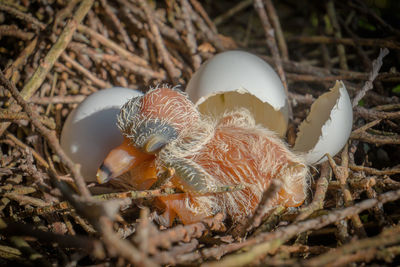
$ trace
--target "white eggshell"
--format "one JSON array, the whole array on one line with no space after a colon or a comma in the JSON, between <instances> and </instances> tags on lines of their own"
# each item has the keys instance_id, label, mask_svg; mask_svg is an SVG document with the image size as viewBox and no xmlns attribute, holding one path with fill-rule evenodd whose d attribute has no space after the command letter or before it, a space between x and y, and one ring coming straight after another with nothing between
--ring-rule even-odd
<instances>
[{"instance_id":1,"label":"white eggshell","mask_svg":"<svg viewBox=\"0 0 400 267\"><path fill-rule=\"evenodd\" d=\"M269 64L257 56L247 52L241 51L227 51L217 55L203 64L195 73L188 83L186 90L190 98L198 107L201 113L216 116L239 107L244 107L250 110L254 116L257 123L261 124L282 136L286 133L288 118L288 102L283 85L278 76Z\"/></svg>"},{"instance_id":2,"label":"white eggshell","mask_svg":"<svg viewBox=\"0 0 400 267\"><path fill-rule=\"evenodd\" d=\"M328 153L332 156L336 155L345 145L351 133L353 121L353 117L351 101L346 89L342 81L337 81L334 87L328 92L322 95L312 104L310 112L306 119L301 123L293 150L304 153L307 164L316 164L321 163L327 160L326 154Z\"/></svg>"},{"instance_id":3,"label":"white eggshell","mask_svg":"<svg viewBox=\"0 0 400 267\"><path fill-rule=\"evenodd\" d=\"M122 105L131 98L142 95L141 91L119 87L112 88L101 90L89 96L75 109L70 113L64 125L61 135L61 145L69 157L76 163L81 164L81 173L86 181L96 181L96 172L109 151L122 143L122 135L116 125L117 119L117 115Z\"/></svg>"}]
</instances>

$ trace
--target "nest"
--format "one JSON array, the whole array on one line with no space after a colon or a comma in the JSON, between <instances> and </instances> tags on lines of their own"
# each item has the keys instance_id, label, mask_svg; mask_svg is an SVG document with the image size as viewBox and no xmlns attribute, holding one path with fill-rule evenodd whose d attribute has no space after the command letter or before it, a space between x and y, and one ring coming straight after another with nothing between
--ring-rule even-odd
<instances>
[{"instance_id":1,"label":"nest","mask_svg":"<svg viewBox=\"0 0 400 267\"><path fill-rule=\"evenodd\" d=\"M164 1L95 0L50 1L46 0L30 1L21 0L0 2L0 62L1 66L0 117L0 239L0 264L51 265L90 265L111 264L119 266L132 265L209 265L218 266L259 264L264 265L348 265L352 263L385 264L398 264L400 251L399 209L400 187L399 127L400 111L398 61L400 31L386 18L398 19L398 1L377 1L370 5L358 0L318 2L256 0L200 2L196 0ZM221 214L194 224L184 225L178 223L165 230L153 220L155 211L139 198L175 193L173 189L114 193L92 197L89 189L94 184L86 184L80 174L79 169L65 154L59 144L59 135L66 117L87 95L110 86L119 86L142 90L164 83L186 85L193 73L203 62L217 53L232 49L242 49L258 54L275 67L288 92L293 114L286 141L292 145L296 130L314 99L330 88L336 80L343 80L353 100L355 122L349 143L339 155L313 169L309 198L300 208L286 210L278 206L267 214L256 213L233 231ZM265 205L276 188L272 187L264 193L259 210Z\"/></svg>"}]
</instances>

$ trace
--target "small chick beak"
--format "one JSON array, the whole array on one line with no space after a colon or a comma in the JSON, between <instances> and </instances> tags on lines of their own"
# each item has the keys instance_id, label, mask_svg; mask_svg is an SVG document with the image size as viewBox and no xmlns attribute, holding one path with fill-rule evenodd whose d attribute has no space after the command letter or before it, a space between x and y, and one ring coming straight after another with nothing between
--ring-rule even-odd
<instances>
[{"instance_id":1,"label":"small chick beak","mask_svg":"<svg viewBox=\"0 0 400 267\"><path fill-rule=\"evenodd\" d=\"M137 149L132 145L128 139L124 137L123 143L118 147L112 150L108 155L100 167L97 172L97 180L99 184L107 183L110 179L115 178L123 174L132 168L136 166L144 161L149 159L154 156L142 152Z\"/></svg>"}]
</instances>

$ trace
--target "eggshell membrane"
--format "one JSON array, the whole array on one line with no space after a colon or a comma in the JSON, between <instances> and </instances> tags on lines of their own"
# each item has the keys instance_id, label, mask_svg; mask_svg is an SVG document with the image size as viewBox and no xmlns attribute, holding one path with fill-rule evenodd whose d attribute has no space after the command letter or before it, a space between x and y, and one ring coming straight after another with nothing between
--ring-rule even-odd
<instances>
[{"instance_id":1,"label":"eggshell membrane","mask_svg":"<svg viewBox=\"0 0 400 267\"><path fill-rule=\"evenodd\" d=\"M353 121L353 117L351 101L346 89L342 81L337 81L334 87L328 92L322 95L312 104L310 112L306 119L301 123L294 147L295 151L304 153L307 164L318 164L327 160L326 154L328 153L332 156L336 155L345 145L351 133Z\"/></svg>"},{"instance_id":2,"label":"eggshell membrane","mask_svg":"<svg viewBox=\"0 0 400 267\"><path fill-rule=\"evenodd\" d=\"M96 92L89 96L72 111L68 117L62 130L60 141L62 147L70 158L76 163L81 165L81 173L87 182L96 181L96 173L102 162L110 150L118 146L122 143L123 139L122 135L117 126L117 116L123 104L133 97L142 95L141 91L119 87L114 87Z\"/></svg>"},{"instance_id":3,"label":"eggshell membrane","mask_svg":"<svg viewBox=\"0 0 400 267\"><path fill-rule=\"evenodd\" d=\"M200 112L206 114L217 117L228 111L242 107L249 109L255 117L256 122L276 132L281 136L284 136L286 132L288 119L288 102L283 85L278 76L269 64L257 56L247 52L241 51L227 51L217 55L203 64L195 73L189 82L186 89L190 99L197 105Z\"/></svg>"}]
</instances>

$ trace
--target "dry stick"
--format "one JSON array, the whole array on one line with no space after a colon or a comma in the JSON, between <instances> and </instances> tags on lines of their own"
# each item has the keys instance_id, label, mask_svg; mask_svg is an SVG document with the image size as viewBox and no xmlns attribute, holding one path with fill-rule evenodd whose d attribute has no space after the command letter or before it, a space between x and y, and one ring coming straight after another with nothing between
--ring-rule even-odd
<instances>
[{"instance_id":1,"label":"dry stick","mask_svg":"<svg viewBox=\"0 0 400 267\"><path fill-rule=\"evenodd\" d=\"M400 135L387 136L381 135L372 134L367 132L362 132L360 133L350 137L352 138L351 139L364 141L365 142L374 144L378 145L393 144L400 144Z\"/></svg>"},{"instance_id":2,"label":"dry stick","mask_svg":"<svg viewBox=\"0 0 400 267\"><path fill-rule=\"evenodd\" d=\"M332 68L332 64L333 64L331 59L329 49L328 49L326 44L320 44L320 46L322 57L323 63L325 68L330 69ZM318 34L324 34L325 30L326 32L326 27L324 27L323 23L324 19L324 15L320 13L318 13L317 16L318 22L318 26L317 31L318 29Z\"/></svg>"},{"instance_id":3,"label":"dry stick","mask_svg":"<svg viewBox=\"0 0 400 267\"><path fill-rule=\"evenodd\" d=\"M126 198L134 200L146 198L151 198L163 196L174 195L186 194L187 193L182 193L178 190L173 188L164 188L160 189L154 189L138 191L130 191L115 193L111 193L93 196L93 199L104 201L118 199L126 199ZM70 209L73 207L66 201L63 201L53 205L48 205L42 208L33 210L29 210L25 212L22 212L20 217L24 216L28 216L32 214L39 215ZM232 192L243 189L242 185L238 185L236 186L223 186L219 187L211 193L221 193Z\"/></svg>"},{"instance_id":4,"label":"dry stick","mask_svg":"<svg viewBox=\"0 0 400 267\"><path fill-rule=\"evenodd\" d=\"M95 50L79 44L72 42L71 41L70 48L77 53L85 53L89 55L94 61L100 61L115 62L124 67L132 71L133 73L141 75L148 78L164 80L166 77L164 70L156 71L153 70L148 67L144 67L137 64L131 61L131 57L126 61L123 56L100 53ZM122 51L122 48L118 48ZM114 43L113 45L118 45ZM126 49L125 51L129 53ZM133 55L132 53L130 57ZM100 37L103 38L105 37ZM110 42L112 41L107 41Z\"/></svg>"},{"instance_id":5,"label":"dry stick","mask_svg":"<svg viewBox=\"0 0 400 267\"><path fill-rule=\"evenodd\" d=\"M9 238L13 245L19 249L19 250L15 251L14 253L18 255L25 254L25 255L30 261L39 266L51 266L43 256L33 249L30 246L24 239L18 236L12 236ZM13 234L8 225L0 217L0 231L5 236ZM22 233L18 231L14 231L16 232L15 234L20 234ZM4 258L4 250L2 253L2 258Z\"/></svg>"},{"instance_id":6,"label":"dry stick","mask_svg":"<svg viewBox=\"0 0 400 267\"><path fill-rule=\"evenodd\" d=\"M72 12L75 7L80 1L81 0L70 0L67 5L56 14L55 17L52 29L52 30L54 33L60 21L64 20L66 18L72 14Z\"/></svg>"},{"instance_id":7,"label":"dry stick","mask_svg":"<svg viewBox=\"0 0 400 267\"><path fill-rule=\"evenodd\" d=\"M363 252L364 250L364 255L371 259L376 255L377 248L381 248L385 246L396 244L400 242L400 227L398 226L385 230L377 236L354 241L341 247L334 250L318 256L309 260L303 262L303 266L326 266L327 264L331 264L335 266L340 266L348 264L353 261L347 262L344 261L344 257L349 254L352 254L356 252ZM372 248L375 249L375 253L372 255L365 255L365 250Z\"/></svg>"},{"instance_id":8,"label":"dry stick","mask_svg":"<svg viewBox=\"0 0 400 267\"><path fill-rule=\"evenodd\" d=\"M0 226L0 231L2 231L2 234L7 236L12 235L31 236L36 238L42 242L54 244L57 243L59 247L71 248L75 249L79 248L84 250L99 258L104 258L104 252L103 247L99 240L82 236L77 236L63 235L57 234L47 231L43 231L36 228L28 224L14 223L9 223L1 228ZM0 218L0 223L2 224L5 222Z\"/></svg>"},{"instance_id":9,"label":"dry stick","mask_svg":"<svg viewBox=\"0 0 400 267\"><path fill-rule=\"evenodd\" d=\"M38 114L32 110L28 103L24 100L22 96L18 91L14 84L5 78L2 72L0 70L0 79L2 84L12 95L16 101L23 109L26 113L30 119L32 123L43 137L45 137L53 151L58 154L62 161L68 168L72 173L79 190L82 195L87 198L90 197L90 193L86 186L85 182L79 171L78 167L72 161L65 153L61 147L55 132L47 129L40 121L40 118Z\"/></svg>"},{"instance_id":10,"label":"dry stick","mask_svg":"<svg viewBox=\"0 0 400 267\"><path fill-rule=\"evenodd\" d=\"M120 256L124 257L127 260L136 266L157 266L157 264L155 263L142 253L129 242L125 240L120 239L113 229L113 225L111 221L103 216L99 218L100 225L103 235L103 239L104 243L108 246L109 251L118 252Z\"/></svg>"},{"instance_id":11,"label":"dry stick","mask_svg":"<svg viewBox=\"0 0 400 267\"><path fill-rule=\"evenodd\" d=\"M200 3L196 0L190 0L191 3L195 10L200 14L203 19L208 25L208 27L215 33L213 34L217 34L217 30L214 24L210 18L209 17L207 12Z\"/></svg>"},{"instance_id":12,"label":"dry stick","mask_svg":"<svg viewBox=\"0 0 400 267\"><path fill-rule=\"evenodd\" d=\"M381 176L386 175L390 175L399 174L400 172L400 168L394 168L383 170L379 170L374 168L362 166L353 165L349 165L349 168L354 171L363 172L368 173L366 174L379 175Z\"/></svg>"},{"instance_id":13,"label":"dry stick","mask_svg":"<svg viewBox=\"0 0 400 267\"><path fill-rule=\"evenodd\" d=\"M355 114L369 120L372 119L372 120L387 119L396 119L400 118L400 111L392 112L388 112L378 111L374 109L367 109L363 107L356 107L354 111L355 111Z\"/></svg>"},{"instance_id":14,"label":"dry stick","mask_svg":"<svg viewBox=\"0 0 400 267\"><path fill-rule=\"evenodd\" d=\"M15 144L19 146L23 149L26 149L32 153L32 154L38 162L41 165L47 169L49 166L47 162L32 148L22 142L12 134L7 132L6 137L12 140Z\"/></svg>"},{"instance_id":15,"label":"dry stick","mask_svg":"<svg viewBox=\"0 0 400 267\"><path fill-rule=\"evenodd\" d=\"M192 19L195 23L199 29L199 31L203 33L205 36L213 45L217 50L221 51L225 50L225 49L215 27L212 22L208 23L209 19L207 14L202 14L201 9L202 11L202 8L200 4L198 4L196 0L191 0L192 4L197 12L196 12L192 9L190 5L188 6L188 10L192 17ZM197 14L198 11L201 15Z\"/></svg>"},{"instance_id":16,"label":"dry stick","mask_svg":"<svg viewBox=\"0 0 400 267\"><path fill-rule=\"evenodd\" d=\"M355 73L350 74L336 75L335 76L331 75L323 76L323 77L311 75L310 75L287 73L286 75L288 79L295 80L293 81L311 82L318 83L325 82L329 82L339 80L363 80L367 79L368 74L353 74ZM377 80L385 81L390 82L400 82L400 76L397 74L381 73L383 74L378 75Z\"/></svg>"},{"instance_id":17,"label":"dry stick","mask_svg":"<svg viewBox=\"0 0 400 267\"><path fill-rule=\"evenodd\" d=\"M130 61L135 64L148 68L148 64L147 61L136 55L123 48L116 43L107 38L88 27L84 25L79 25L78 28L79 31L89 35L92 38L98 41L105 46L110 48L113 50L122 57Z\"/></svg>"},{"instance_id":18,"label":"dry stick","mask_svg":"<svg viewBox=\"0 0 400 267\"><path fill-rule=\"evenodd\" d=\"M312 202L307 206L300 209L299 214L296 219L296 221L301 221L307 218L314 212L318 210L323 209L325 196L328 189L329 181L330 183L332 173L331 170L328 165L328 162L324 162L321 166L321 172L320 177L317 182L316 187L315 195Z\"/></svg>"},{"instance_id":19,"label":"dry stick","mask_svg":"<svg viewBox=\"0 0 400 267\"><path fill-rule=\"evenodd\" d=\"M363 126L356 129L352 131L351 135L352 139L355 135L356 136L362 132L363 132L376 125L380 123L381 121L381 119L378 119L364 125Z\"/></svg>"},{"instance_id":20,"label":"dry stick","mask_svg":"<svg viewBox=\"0 0 400 267\"><path fill-rule=\"evenodd\" d=\"M31 32L27 32L18 28L16 25L0 25L0 38L2 38L4 36L10 36L18 38L24 40L28 40L32 39L35 35L35 34Z\"/></svg>"},{"instance_id":21,"label":"dry stick","mask_svg":"<svg viewBox=\"0 0 400 267\"><path fill-rule=\"evenodd\" d=\"M29 14L27 14L17 9L7 5L0 3L0 10L1 10L13 15L18 18L24 20L29 23L31 23L43 30L46 28L46 24L43 23L37 19L33 17Z\"/></svg>"},{"instance_id":22,"label":"dry stick","mask_svg":"<svg viewBox=\"0 0 400 267\"><path fill-rule=\"evenodd\" d=\"M67 24L56 42L52 47L48 53L27 83L26 83L21 91L21 96L24 100L28 100L36 91L38 89L45 79L47 74L51 69L61 54L65 49L72 38L72 36L76 29L92 6L94 0L84 0L81 4L71 20ZM0 124L0 137L11 123L6 122ZM20 109L17 107L11 107L11 110L17 111Z\"/></svg>"},{"instance_id":23,"label":"dry stick","mask_svg":"<svg viewBox=\"0 0 400 267\"><path fill-rule=\"evenodd\" d=\"M64 60L72 65L72 67L73 67L79 71L88 78L96 85L102 88L110 88L112 85L109 83L98 78L80 64L76 61L69 57L65 52L61 55Z\"/></svg>"},{"instance_id":24,"label":"dry stick","mask_svg":"<svg viewBox=\"0 0 400 267\"><path fill-rule=\"evenodd\" d=\"M124 42L129 50L132 52L134 51L134 47L132 42L128 34L124 28L124 27L117 16L115 14L111 9L106 0L102 0L100 1L106 13L114 24L117 29L121 35Z\"/></svg>"},{"instance_id":25,"label":"dry stick","mask_svg":"<svg viewBox=\"0 0 400 267\"><path fill-rule=\"evenodd\" d=\"M153 254L157 253L157 246L166 249L171 247L173 243L182 241L186 241L204 236L211 231L226 231L225 227L223 224L224 214L219 213L214 216L210 218L207 218L199 222L187 225L178 225L172 228L159 232L153 233L149 241L149 252Z\"/></svg>"},{"instance_id":26,"label":"dry stick","mask_svg":"<svg viewBox=\"0 0 400 267\"><path fill-rule=\"evenodd\" d=\"M380 52L378 58L373 61L372 64L372 69L369 75L368 79L365 83L363 87L357 94L354 98L352 104L353 107L357 106L360 100L364 97L367 92L373 88L373 82L376 78L383 63L383 59L389 52L390 51L386 48L382 49L380 49Z\"/></svg>"},{"instance_id":27,"label":"dry stick","mask_svg":"<svg viewBox=\"0 0 400 267\"><path fill-rule=\"evenodd\" d=\"M328 15L331 22L334 30L334 34L336 38L342 38L341 30L337 19L336 14L335 8L333 0L330 0L326 5ZM338 44L337 46L337 50L339 58L340 67L343 69L348 70L345 48L343 44Z\"/></svg>"},{"instance_id":28,"label":"dry stick","mask_svg":"<svg viewBox=\"0 0 400 267\"><path fill-rule=\"evenodd\" d=\"M271 0L264 0L268 14L270 18L274 29L275 29L276 37L278 41L278 45L280 49L282 56L283 60L289 60L289 55L286 42L282 31L280 21L273 4Z\"/></svg>"},{"instance_id":29,"label":"dry stick","mask_svg":"<svg viewBox=\"0 0 400 267\"><path fill-rule=\"evenodd\" d=\"M8 120L12 121L25 120L29 120L28 116L23 112L18 112L16 113L11 111L7 109L0 109L0 120ZM40 116L40 121L45 125L51 129L54 130L56 127L54 120L44 116Z\"/></svg>"},{"instance_id":30,"label":"dry stick","mask_svg":"<svg viewBox=\"0 0 400 267\"><path fill-rule=\"evenodd\" d=\"M216 17L213 21L216 26L217 26L223 23L232 17L236 15L236 14L250 6L252 4L253 0L243 0L245 1L240 1L239 3L228 10L224 13Z\"/></svg>"},{"instance_id":31,"label":"dry stick","mask_svg":"<svg viewBox=\"0 0 400 267\"><path fill-rule=\"evenodd\" d=\"M330 212L329 214L321 216L317 218L291 224L290 226L283 227L271 233L263 233L254 238L238 243L234 243L220 246L216 248L204 249L201 252L204 258L208 258L215 257L222 254L222 255L250 246L254 246L247 252L229 256L213 264L208 266L217 266L217 263L221 266L243 266L250 263L282 244L289 240L300 233L310 230L316 230L335 222L360 213L365 210L372 208L379 204L383 204L400 199L400 190L395 190L380 195L375 199L368 199L346 208ZM189 255L193 261L201 256L200 255L194 253Z\"/></svg>"},{"instance_id":32,"label":"dry stick","mask_svg":"<svg viewBox=\"0 0 400 267\"><path fill-rule=\"evenodd\" d=\"M184 20L187 32L187 34L186 38L183 38L187 45L190 51L193 63L193 67L195 71L196 70L200 67L201 63L201 59L200 55L196 54L197 52L197 44L195 36L195 30L189 15L190 6L187 0L181 0L182 16Z\"/></svg>"},{"instance_id":33,"label":"dry stick","mask_svg":"<svg viewBox=\"0 0 400 267\"><path fill-rule=\"evenodd\" d=\"M145 207L140 210L140 217L139 222L136 229L135 241L139 244L139 248L141 252L147 255L149 251L149 243L150 227L154 227L151 223L149 219L149 216L150 212L148 207Z\"/></svg>"},{"instance_id":34,"label":"dry stick","mask_svg":"<svg viewBox=\"0 0 400 267\"><path fill-rule=\"evenodd\" d=\"M270 51L273 57L275 65L277 69L285 90L286 95L289 96L287 83L285 73L282 66L281 59L279 53L274 35L274 30L271 26L266 12L263 4L261 0L254 0L254 7L257 12L260 19L264 28L265 33L266 37L266 41ZM291 119L292 115L292 110L289 104L289 116Z\"/></svg>"},{"instance_id":35,"label":"dry stick","mask_svg":"<svg viewBox=\"0 0 400 267\"><path fill-rule=\"evenodd\" d=\"M145 0L139 0L139 3L142 8L144 12L151 31L154 37L155 44L159 55L161 57L168 74L173 82L176 82L181 74L181 71L174 66L172 62L171 58L166 48L158 27L154 20L153 19L154 15L150 8L148 4Z\"/></svg>"},{"instance_id":36,"label":"dry stick","mask_svg":"<svg viewBox=\"0 0 400 267\"><path fill-rule=\"evenodd\" d=\"M282 185L275 179L276 180L272 180L270 185L266 191L264 192L262 197L253 215L254 216L249 217L248 219L239 231L239 232L238 236L242 236L247 232L259 226L265 213L267 207L271 207L271 205L276 197Z\"/></svg>"},{"instance_id":37,"label":"dry stick","mask_svg":"<svg viewBox=\"0 0 400 267\"><path fill-rule=\"evenodd\" d=\"M392 40L373 39L359 38L356 43L352 38L341 38L322 36L291 36L286 39L290 42L311 43L339 44L342 44L352 46L360 45L364 46L383 47L387 47L385 48L400 50L400 44L398 41Z\"/></svg>"},{"instance_id":38,"label":"dry stick","mask_svg":"<svg viewBox=\"0 0 400 267\"><path fill-rule=\"evenodd\" d=\"M65 96L61 96L45 97L35 97L35 96L30 99L30 103L38 104L40 105L59 104L76 104L81 102L88 96L84 95L69 95Z\"/></svg>"},{"instance_id":39,"label":"dry stick","mask_svg":"<svg viewBox=\"0 0 400 267\"><path fill-rule=\"evenodd\" d=\"M398 29L394 28L389 24L382 19L379 15L374 12L374 9L368 7L365 1L359 0L358 0L353 3L354 2L348 2L348 3L350 7L355 9L361 11L361 13L364 13L371 16L374 19L380 24L384 27L388 29L393 33L397 35L400 35L400 31Z\"/></svg>"},{"instance_id":40,"label":"dry stick","mask_svg":"<svg viewBox=\"0 0 400 267\"><path fill-rule=\"evenodd\" d=\"M10 79L13 73L18 70L19 67L26 62L27 58L32 54L34 49L36 46L38 39L39 38L35 38L27 45L18 57L5 71L5 77L8 79Z\"/></svg>"},{"instance_id":41,"label":"dry stick","mask_svg":"<svg viewBox=\"0 0 400 267\"><path fill-rule=\"evenodd\" d=\"M338 69L332 69L328 70L324 68L316 67L309 64L302 63L293 61L282 61L284 69L288 72L295 72L291 74L287 74L288 78L290 76L294 79L297 77L298 80L302 80L311 82L316 80L319 81L323 80L330 81L341 80L339 79L348 80L365 80L369 78L369 73L358 72L354 71L349 71ZM377 76L375 80L388 81L393 81L395 82L400 81L400 74L395 72L396 73L382 73ZM261 57L272 65L273 65L274 61L272 58L264 55L258 55ZM293 74L295 73L302 73L300 74ZM303 75L308 74L310 75Z\"/></svg>"},{"instance_id":42,"label":"dry stick","mask_svg":"<svg viewBox=\"0 0 400 267\"><path fill-rule=\"evenodd\" d=\"M338 166L333 159L329 154L327 154L328 160L335 175L336 179L340 182L342 194L343 194L343 198L345 202L344 204L347 206L351 205L353 202L353 198L349 188L347 180L349 175L348 160L348 144L346 144L342 152L341 157L342 163L341 161L341 166ZM358 235L362 237L367 236L364 227L358 214L357 214L353 216L352 215L351 219L354 226Z\"/></svg>"}]
</instances>

